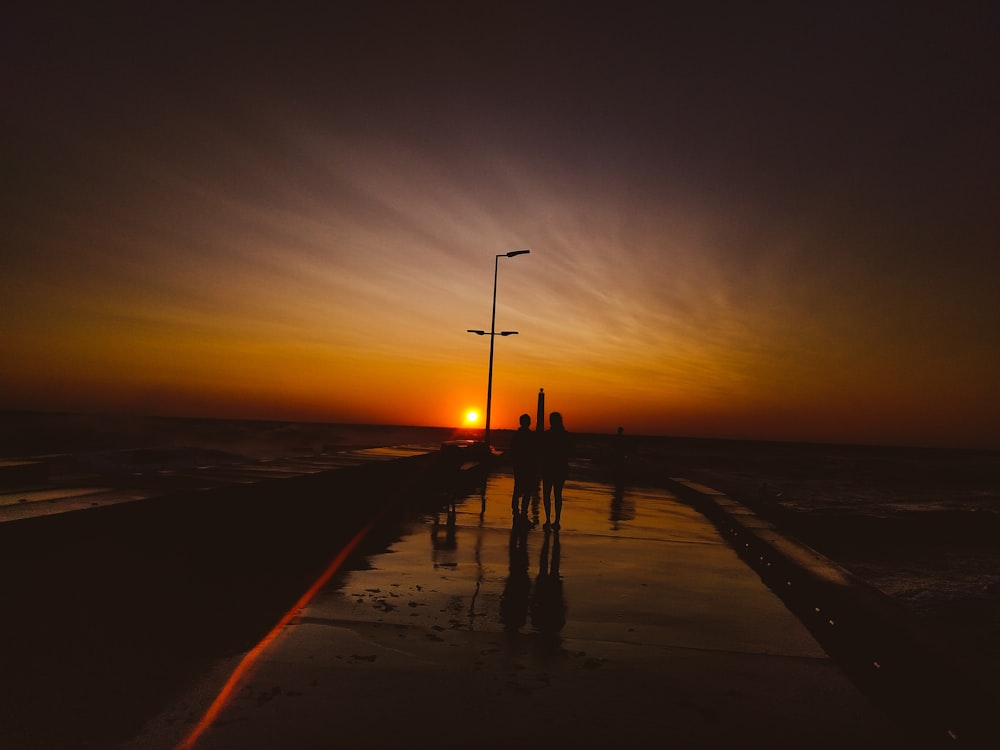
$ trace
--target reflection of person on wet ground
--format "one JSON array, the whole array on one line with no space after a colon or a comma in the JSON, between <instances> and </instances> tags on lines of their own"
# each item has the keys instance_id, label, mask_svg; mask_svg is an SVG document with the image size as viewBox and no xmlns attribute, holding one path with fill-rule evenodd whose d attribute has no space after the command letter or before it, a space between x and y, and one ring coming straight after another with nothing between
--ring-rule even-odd
<instances>
[{"instance_id":1,"label":"reflection of person on wet ground","mask_svg":"<svg viewBox=\"0 0 1000 750\"><path fill-rule=\"evenodd\" d=\"M532 626L544 640L556 640L565 623L567 606L564 599L562 579L560 573L560 540L558 532L546 531L540 554L539 571L536 577L530 611Z\"/></svg>"},{"instance_id":2,"label":"reflection of person on wet ground","mask_svg":"<svg viewBox=\"0 0 1000 750\"><path fill-rule=\"evenodd\" d=\"M550 429L542 434L541 446L543 495L544 510L546 519L545 528L559 529L563 502L563 489L568 473L569 459L572 452L571 436L565 429L561 413L553 411L550 415ZM555 502L553 522L552 507L553 497Z\"/></svg>"},{"instance_id":3,"label":"reflection of person on wet ground","mask_svg":"<svg viewBox=\"0 0 1000 750\"><path fill-rule=\"evenodd\" d=\"M432 558L435 567L443 566L452 567L456 565L455 552L457 548L457 506L452 502L447 509L443 536L441 532L440 513L435 514L433 523L431 524Z\"/></svg>"},{"instance_id":4,"label":"reflection of person on wet ground","mask_svg":"<svg viewBox=\"0 0 1000 750\"><path fill-rule=\"evenodd\" d=\"M622 482L615 485L610 505L609 519L611 524L611 530L618 531L621 527L621 522L633 520L635 517L636 509L634 496L627 495L625 486Z\"/></svg>"},{"instance_id":5,"label":"reflection of person on wet ground","mask_svg":"<svg viewBox=\"0 0 1000 750\"><path fill-rule=\"evenodd\" d=\"M624 497L625 493L623 484L619 482L615 486L615 491L611 502L610 517L612 531L620 528L619 522L623 519Z\"/></svg>"},{"instance_id":6,"label":"reflection of person on wet ground","mask_svg":"<svg viewBox=\"0 0 1000 750\"><path fill-rule=\"evenodd\" d=\"M509 540L509 574L502 592L499 607L500 618L506 632L511 633L518 631L527 621L531 584L529 572L529 562L527 548L527 528L522 524L515 523L512 527Z\"/></svg>"},{"instance_id":7,"label":"reflection of person on wet ground","mask_svg":"<svg viewBox=\"0 0 1000 750\"><path fill-rule=\"evenodd\" d=\"M630 453L628 441L624 434L624 428L619 426L613 443L612 454L612 468L616 485L620 485L624 484L626 477L626 471Z\"/></svg>"},{"instance_id":8,"label":"reflection of person on wet ground","mask_svg":"<svg viewBox=\"0 0 1000 750\"><path fill-rule=\"evenodd\" d=\"M537 491L539 479L539 462L537 440L537 435L530 430L531 416L525 413L520 416L520 426L513 436L509 450L514 474L514 488L511 502L513 515L526 519L530 500Z\"/></svg>"}]
</instances>

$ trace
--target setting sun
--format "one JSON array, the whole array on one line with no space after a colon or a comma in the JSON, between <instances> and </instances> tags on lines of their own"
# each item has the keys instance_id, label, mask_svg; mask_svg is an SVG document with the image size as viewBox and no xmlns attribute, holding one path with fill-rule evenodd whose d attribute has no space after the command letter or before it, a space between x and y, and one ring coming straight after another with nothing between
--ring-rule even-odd
<instances>
[{"instance_id":1,"label":"setting sun","mask_svg":"<svg viewBox=\"0 0 1000 750\"><path fill-rule=\"evenodd\" d=\"M465 420L467 425L473 425L477 423L478 419L478 412L474 410L470 410L466 413Z\"/></svg>"}]
</instances>

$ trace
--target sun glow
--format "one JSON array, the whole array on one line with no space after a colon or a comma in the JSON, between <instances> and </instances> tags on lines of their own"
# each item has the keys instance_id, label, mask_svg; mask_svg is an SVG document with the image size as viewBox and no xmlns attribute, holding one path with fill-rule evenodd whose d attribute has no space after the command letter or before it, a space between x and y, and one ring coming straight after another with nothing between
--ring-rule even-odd
<instances>
[{"instance_id":1,"label":"sun glow","mask_svg":"<svg viewBox=\"0 0 1000 750\"><path fill-rule=\"evenodd\" d=\"M465 416L465 421L468 426L474 425L478 422L479 416L477 410L468 410Z\"/></svg>"}]
</instances>

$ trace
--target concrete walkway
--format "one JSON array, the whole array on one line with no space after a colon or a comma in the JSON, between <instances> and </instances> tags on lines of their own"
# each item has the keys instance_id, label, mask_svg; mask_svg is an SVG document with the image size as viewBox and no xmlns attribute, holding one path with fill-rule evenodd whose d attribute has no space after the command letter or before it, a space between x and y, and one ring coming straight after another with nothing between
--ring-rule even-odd
<instances>
[{"instance_id":1,"label":"concrete walkway","mask_svg":"<svg viewBox=\"0 0 1000 750\"><path fill-rule=\"evenodd\" d=\"M234 657L166 710L121 750L157 750L184 746L202 750L420 746L489 748L511 746L634 747L651 743L671 747L903 748L912 746L831 661L803 625L737 555L709 520L667 491L629 488L621 492L598 482L569 482L561 531L521 530L510 521L511 476L494 472L480 492L456 500L452 509L411 521L402 537L359 569L341 569L249 658ZM214 700L216 713L198 727ZM217 698L230 678L228 698Z\"/></svg>"}]
</instances>

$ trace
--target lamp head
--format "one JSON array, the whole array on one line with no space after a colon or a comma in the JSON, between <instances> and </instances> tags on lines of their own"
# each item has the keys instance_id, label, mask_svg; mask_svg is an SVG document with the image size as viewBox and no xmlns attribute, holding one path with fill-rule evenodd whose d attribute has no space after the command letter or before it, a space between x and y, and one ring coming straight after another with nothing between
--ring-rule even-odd
<instances>
[{"instance_id":1,"label":"lamp head","mask_svg":"<svg viewBox=\"0 0 1000 750\"><path fill-rule=\"evenodd\" d=\"M508 257L514 257L520 255L531 253L529 249L521 249L519 250L510 251L505 254Z\"/></svg>"}]
</instances>

